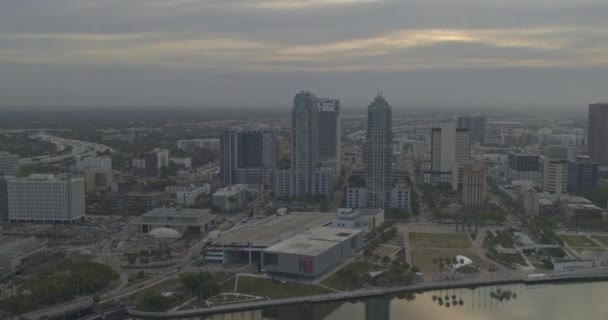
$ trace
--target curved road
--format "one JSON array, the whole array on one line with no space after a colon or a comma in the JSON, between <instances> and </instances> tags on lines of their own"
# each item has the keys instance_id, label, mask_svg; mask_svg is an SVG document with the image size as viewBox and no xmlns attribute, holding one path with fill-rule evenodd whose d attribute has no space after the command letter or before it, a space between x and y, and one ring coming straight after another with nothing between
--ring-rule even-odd
<instances>
[{"instance_id":1,"label":"curved road","mask_svg":"<svg viewBox=\"0 0 608 320\"><path fill-rule=\"evenodd\" d=\"M69 146L73 149L70 151L72 152L56 156L43 156L28 158L23 158L19 160L19 165L29 165L46 164L58 162L71 158L79 156L93 156L97 154L97 152L114 151L112 148L101 144L87 141L76 140L63 138L51 135L41 132L30 137L32 138L36 138L53 143L57 146L57 150L62 150Z\"/></svg>"}]
</instances>

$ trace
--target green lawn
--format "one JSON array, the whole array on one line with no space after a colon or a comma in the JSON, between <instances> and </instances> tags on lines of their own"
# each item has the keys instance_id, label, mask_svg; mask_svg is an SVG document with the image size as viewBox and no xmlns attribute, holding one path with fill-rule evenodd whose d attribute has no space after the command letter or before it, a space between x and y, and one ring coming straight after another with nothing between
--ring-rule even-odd
<instances>
[{"instance_id":1,"label":"green lawn","mask_svg":"<svg viewBox=\"0 0 608 320\"><path fill-rule=\"evenodd\" d=\"M417 233L413 232L409 234L410 239L410 243L412 247L423 248L435 248L458 249L465 249L473 247L471 243L467 234L452 234L430 233Z\"/></svg>"},{"instance_id":2,"label":"green lawn","mask_svg":"<svg viewBox=\"0 0 608 320\"><path fill-rule=\"evenodd\" d=\"M574 247L599 247L599 245L595 242L586 236L578 235L560 235L559 237L565 241L569 246Z\"/></svg>"},{"instance_id":3,"label":"green lawn","mask_svg":"<svg viewBox=\"0 0 608 320\"><path fill-rule=\"evenodd\" d=\"M456 250L434 249L414 249L411 253L412 261L413 265L418 267L424 272L435 272L440 271L439 266L432 263L433 259L442 258L449 258L453 257L457 255L463 255L473 260L476 264L481 265L482 268L486 269L494 266L481 260L473 251L469 250Z\"/></svg>"},{"instance_id":4,"label":"green lawn","mask_svg":"<svg viewBox=\"0 0 608 320\"><path fill-rule=\"evenodd\" d=\"M593 236L592 238L597 241L606 246L608 246L608 236Z\"/></svg>"},{"instance_id":5,"label":"green lawn","mask_svg":"<svg viewBox=\"0 0 608 320\"><path fill-rule=\"evenodd\" d=\"M255 277L239 276L238 281L238 293L248 294L267 297L274 299L301 296L330 293L331 291L323 287L312 285L293 283L282 284L276 283L269 279L259 278Z\"/></svg>"},{"instance_id":6,"label":"green lawn","mask_svg":"<svg viewBox=\"0 0 608 320\"><path fill-rule=\"evenodd\" d=\"M357 261L349 264L345 266L341 269L337 271L323 281L322 280L322 284L326 286L334 289L343 291L353 289L352 279L350 281L347 273L354 273L360 275L362 275L370 271L376 271L380 269L380 268L371 263L363 261Z\"/></svg>"}]
</instances>

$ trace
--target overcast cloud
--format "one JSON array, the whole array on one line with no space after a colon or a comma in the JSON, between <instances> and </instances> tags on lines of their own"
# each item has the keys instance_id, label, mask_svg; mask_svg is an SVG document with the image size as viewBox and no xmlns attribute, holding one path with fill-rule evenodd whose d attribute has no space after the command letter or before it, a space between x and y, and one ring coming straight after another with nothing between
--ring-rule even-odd
<instances>
[{"instance_id":1,"label":"overcast cloud","mask_svg":"<svg viewBox=\"0 0 608 320\"><path fill-rule=\"evenodd\" d=\"M295 91L302 89L311 90L321 96L333 96L343 100L345 107L365 106L379 88L396 107L424 105L553 105L583 107L588 103L608 99L608 1L602 0L417 0L23 0L1 0L0 5L0 106L101 106L105 105L204 106L288 106Z\"/></svg>"}]
</instances>

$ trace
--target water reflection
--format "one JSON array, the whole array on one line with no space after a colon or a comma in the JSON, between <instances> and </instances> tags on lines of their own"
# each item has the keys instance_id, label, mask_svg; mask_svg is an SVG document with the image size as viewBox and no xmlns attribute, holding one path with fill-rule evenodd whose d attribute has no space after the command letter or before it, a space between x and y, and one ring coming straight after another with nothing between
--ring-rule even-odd
<instances>
[{"instance_id":1,"label":"water reflection","mask_svg":"<svg viewBox=\"0 0 608 320\"><path fill-rule=\"evenodd\" d=\"M608 306L603 301L608 292L608 283L581 283L568 285L551 285L539 287L527 287L523 285L510 285L442 290L415 294L405 294L394 297L383 297L351 302L307 305L266 310L245 314L235 314L209 319L216 320L309 320L395 320L399 319L432 320L443 319L458 320L462 319L473 320L497 319L501 320L524 319L608 319Z\"/></svg>"}]
</instances>

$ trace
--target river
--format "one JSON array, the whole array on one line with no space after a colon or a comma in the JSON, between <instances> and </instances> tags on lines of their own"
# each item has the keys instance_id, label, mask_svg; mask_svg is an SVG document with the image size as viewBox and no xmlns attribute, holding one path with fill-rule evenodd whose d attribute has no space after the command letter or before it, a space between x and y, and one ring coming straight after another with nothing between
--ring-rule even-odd
<instances>
[{"instance_id":1,"label":"river","mask_svg":"<svg viewBox=\"0 0 608 320\"><path fill-rule=\"evenodd\" d=\"M377 298L354 302L306 305L269 310L258 310L246 312L213 316L208 320L400 320L404 319L421 320L438 320L443 319L458 320L462 319L473 320L498 320L537 319L567 320L608 319L608 282L597 282L593 283L581 283L562 285L548 285L527 287L523 285L485 287L474 289L459 289L427 292L410 297Z\"/></svg>"}]
</instances>

